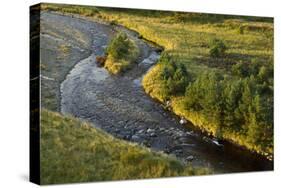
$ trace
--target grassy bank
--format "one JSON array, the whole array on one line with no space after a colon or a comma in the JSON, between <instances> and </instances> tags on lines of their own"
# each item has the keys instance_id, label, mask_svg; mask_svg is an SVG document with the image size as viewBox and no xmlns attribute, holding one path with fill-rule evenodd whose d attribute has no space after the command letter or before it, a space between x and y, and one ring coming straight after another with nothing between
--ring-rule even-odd
<instances>
[{"instance_id":1,"label":"grassy bank","mask_svg":"<svg viewBox=\"0 0 281 188\"><path fill-rule=\"evenodd\" d=\"M43 110L41 114L41 145L40 150L41 154L40 158L41 162L41 184L51 184L94 181L131 179L163 177L205 174L209 172L205 169L195 169L184 165L176 159L164 154L151 151L151 150L138 145L117 139L90 124L78 120L71 117L65 117L57 113Z\"/></svg>"},{"instance_id":2,"label":"grassy bank","mask_svg":"<svg viewBox=\"0 0 281 188\"><path fill-rule=\"evenodd\" d=\"M96 12L88 18L101 19L113 23L118 23L138 32L143 37L165 47L164 56L158 65L154 66L143 79L143 85L146 92L154 98L164 103L171 100L171 108L179 115L193 122L196 126L221 139L226 139L272 158L273 150L273 19L269 18L191 13L136 10L71 6L47 5L47 9L70 13L80 13L80 9L92 9Z\"/></svg>"}]
</instances>

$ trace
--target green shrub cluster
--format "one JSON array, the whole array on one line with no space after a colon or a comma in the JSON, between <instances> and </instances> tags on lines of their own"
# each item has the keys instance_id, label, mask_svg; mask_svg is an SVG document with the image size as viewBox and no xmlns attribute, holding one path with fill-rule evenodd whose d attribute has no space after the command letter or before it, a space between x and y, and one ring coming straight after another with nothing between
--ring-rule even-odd
<instances>
[{"instance_id":1,"label":"green shrub cluster","mask_svg":"<svg viewBox=\"0 0 281 188\"><path fill-rule=\"evenodd\" d=\"M241 73L244 77L237 80L232 80L231 77L221 76L220 74L212 73L206 73L202 74L191 84L186 88L185 99L186 109L200 113L206 119L213 124L213 134L218 137L230 138L233 139L231 135L239 135L238 142L248 146L250 148L265 153L272 154L273 150L273 73L272 69L267 66L263 66L255 67L253 64L252 69L244 69L239 63L233 67L237 72L237 67L242 67Z\"/></svg>"},{"instance_id":2,"label":"green shrub cluster","mask_svg":"<svg viewBox=\"0 0 281 188\"><path fill-rule=\"evenodd\" d=\"M147 73L144 78L142 82L144 88L147 93L153 93L152 96L163 102L167 100L173 96L180 95L184 94L186 86L190 83L192 79L191 75L187 70L186 66L182 63L177 63L173 61L172 61L171 57L170 57L164 53L165 54L162 54L156 66ZM154 86L157 85L157 88Z\"/></svg>"},{"instance_id":3,"label":"green shrub cluster","mask_svg":"<svg viewBox=\"0 0 281 188\"><path fill-rule=\"evenodd\" d=\"M126 34L121 32L122 33L117 34L116 37L114 37L108 46L106 50L107 54L111 55L114 60L122 59L126 58L129 52L129 48L132 46L132 42L128 37Z\"/></svg>"},{"instance_id":4,"label":"green shrub cluster","mask_svg":"<svg viewBox=\"0 0 281 188\"><path fill-rule=\"evenodd\" d=\"M226 52L227 48L225 44L222 40L216 38L214 39L210 42L210 48L209 52L211 57L215 57L215 58L219 57L223 57L225 54L225 50Z\"/></svg>"},{"instance_id":5,"label":"green shrub cluster","mask_svg":"<svg viewBox=\"0 0 281 188\"><path fill-rule=\"evenodd\" d=\"M165 91L164 91L166 96L176 95L184 93L185 89L185 88L191 80L191 77L186 68L184 64L180 63L176 63L170 60L171 59L167 56L162 56L159 62L160 64L161 62L164 66L160 73L164 83Z\"/></svg>"},{"instance_id":6,"label":"green shrub cluster","mask_svg":"<svg viewBox=\"0 0 281 188\"><path fill-rule=\"evenodd\" d=\"M105 62L105 68L107 68L111 73L116 74L123 72L131 67L137 58L139 53L138 47L137 46L133 40L129 39L129 38L126 33L120 32L113 38L106 49L107 59Z\"/></svg>"}]
</instances>

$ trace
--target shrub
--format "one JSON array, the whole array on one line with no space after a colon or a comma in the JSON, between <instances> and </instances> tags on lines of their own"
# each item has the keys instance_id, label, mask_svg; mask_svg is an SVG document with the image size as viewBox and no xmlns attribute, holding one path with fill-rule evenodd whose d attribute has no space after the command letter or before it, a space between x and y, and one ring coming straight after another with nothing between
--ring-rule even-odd
<instances>
[{"instance_id":1,"label":"shrub","mask_svg":"<svg viewBox=\"0 0 281 188\"><path fill-rule=\"evenodd\" d=\"M117 60L117 59L121 59L125 57L126 57L127 53L128 53L131 41L129 40L127 35L124 33L120 33L114 38L113 38L106 50L107 54L110 54L113 58Z\"/></svg>"},{"instance_id":2,"label":"shrub","mask_svg":"<svg viewBox=\"0 0 281 188\"><path fill-rule=\"evenodd\" d=\"M138 48L134 41L128 38L128 36L124 33L119 33L112 39L106 50L107 56L107 58L105 62L105 68L107 68L111 73L116 74L123 72L132 66L133 62L137 59L139 52Z\"/></svg>"},{"instance_id":3,"label":"shrub","mask_svg":"<svg viewBox=\"0 0 281 188\"><path fill-rule=\"evenodd\" d=\"M220 57L224 56L225 52L227 49L226 45L225 44L222 40L215 38L217 39L213 39L211 42L210 46L210 50L209 52L211 57Z\"/></svg>"},{"instance_id":4,"label":"shrub","mask_svg":"<svg viewBox=\"0 0 281 188\"><path fill-rule=\"evenodd\" d=\"M192 80L192 76L187 70L186 66L182 63L175 63L170 56L165 53L163 53L160 58L157 65L152 68L144 77L142 83L146 93L148 93L154 98L156 98L162 102L169 100L171 96L175 96L180 95L184 93L186 88Z\"/></svg>"},{"instance_id":5,"label":"shrub","mask_svg":"<svg viewBox=\"0 0 281 188\"><path fill-rule=\"evenodd\" d=\"M245 77L249 75L249 66L245 63L240 62L232 66L231 70L233 74L238 76L241 77Z\"/></svg>"}]
</instances>

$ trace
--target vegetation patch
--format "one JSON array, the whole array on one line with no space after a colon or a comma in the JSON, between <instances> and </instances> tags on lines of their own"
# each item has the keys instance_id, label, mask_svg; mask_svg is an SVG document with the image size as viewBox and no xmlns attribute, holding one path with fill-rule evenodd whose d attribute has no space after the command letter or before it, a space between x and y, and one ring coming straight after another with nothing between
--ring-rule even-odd
<instances>
[{"instance_id":1,"label":"vegetation patch","mask_svg":"<svg viewBox=\"0 0 281 188\"><path fill-rule=\"evenodd\" d=\"M195 175L210 173L210 170L186 166L179 161L172 157L159 152L155 152L135 144L120 140L113 137L92 125L71 117L65 117L57 113L44 110L41 113L41 137L40 144L41 184L53 184L64 183L112 180L151 178L176 176Z\"/></svg>"},{"instance_id":2,"label":"vegetation patch","mask_svg":"<svg viewBox=\"0 0 281 188\"><path fill-rule=\"evenodd\" d=\"M216 38L212 40L210 44L210 51L209 49L210 56L215 58L219 57L223 57L225 54L225 50L226 52L227 48L225 44L222 40Z\"/></svg>"},{"instance_id":3,"label":"vegetation patch","mask_svg":"<svg viewBox=\"0 0 281 188\"><path fill-rule=\"evenodd\" d=\"M134 41L128 38L127 34L121 32L116 35L111 41L108 46L106 50L107 56L104 66L107 70L113 74L118 74L127 70L132 67L133 63L134 63L138 56L139 52L138 48Z\"/></svg>"},{"instance_id":4,"label":"vegetation patch","mask_svg":"<svg viewBox=\"0 0 281 188\"><path fill-rule=\"evenodd\" d=\"M184 64L178 64L172 61L170 57L164 53L160 58L157 64L153 69L146 74L142 81L142 84L146 92L147 93L151 94L151 96L161 101L162 102L169 100L171 96L184 94L185 90L185 87L191 82L192 78L191 74L188 72Z\"/></svg>"}]
</instances>

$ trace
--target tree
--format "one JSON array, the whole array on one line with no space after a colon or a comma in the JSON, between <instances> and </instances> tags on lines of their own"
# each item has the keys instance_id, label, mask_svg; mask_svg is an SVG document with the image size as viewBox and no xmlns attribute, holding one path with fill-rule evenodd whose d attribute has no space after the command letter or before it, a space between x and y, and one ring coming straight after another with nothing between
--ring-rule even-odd
<instances>
[{"instance_id":1,"label":"tree","mask_svg":"<svg viewBox=\"0 0 281 188\"><path fill-rule=\"evenodd\" d=\"M232 129L233 129L236 131L240 131L241 125L243 123L241 115L241 113L238 108L240 100L241 100L242 92L242 81L240 80L232 82L228 81L225 87L224 92L224 96L222 97L224 101L225 106L224 107L224 115L225 113L224 120L224 124L227 128Z\"/></svg>"}]
</instances>

